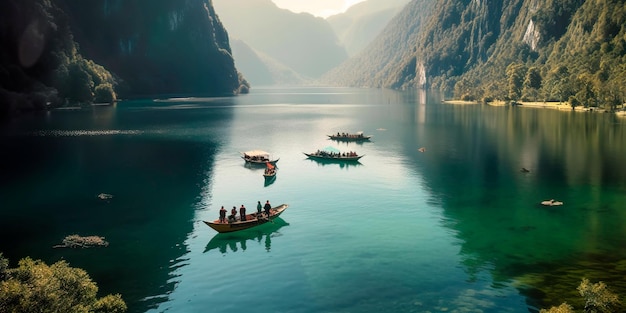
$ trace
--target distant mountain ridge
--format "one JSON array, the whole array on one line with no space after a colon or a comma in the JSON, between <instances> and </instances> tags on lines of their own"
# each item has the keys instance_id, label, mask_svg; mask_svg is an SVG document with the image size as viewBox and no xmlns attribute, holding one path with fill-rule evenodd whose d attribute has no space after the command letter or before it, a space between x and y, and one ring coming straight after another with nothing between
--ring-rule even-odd
<instances>
[{"instance_id":1,"label":"distant mountain ridge","mask_svg":"<svg viewBox=\"0 0 626 313\"><path fill-rule=\"evenodd\" d=\"M371 87L395 87L396 68L408 59L418 45L421 32L435 5L435 1L425 0L414 0L409 3L394 17L374 40L359 53L325 74L320 80L320 83L342 86ZM416 73L414 68L410 73Z\"/></svg>"},{"instance_id":2,"label":"distant mountain ridge","mask_svg":"<svg viewBox=\"0 0 626 313\"><path fill-rule=\"evenodd\" d=\"M306 13L297 14L287 10L278 8L271 0L213 0L217 14L227 28L230 37L242 41L254 50L258 51L290 68L303 77L316 78L348 58L344 48L340 46L336 37L331 27L325 20Z\"/></svg>"},{"instance_id":3,"label":"distant mountain ridge","mask_svg":"<svg viewBox=\"0 0 626 313\"><path fill-rule=\"evenodd\" d=\"M432 88L467 99L523 99L571 100L575 103L591 104L623 102L626 97L625 65L626 45L626 6L624 0L506 0L500 1L454 0L423 1L413 0L396 16L379 37L362 52L326 74L323 81L344 86L385 87L401 89L412 88ZM607 92L612 99L604 99Z\"/></svg>"},{"instance_id":4,"label":"distant mountain ridge","mask_svg":"<svg viewBox=\"0 0 626 313\"><path fill-rule=\"evenodd\" d=\"M240 40L235 39L230 41L236 66L242 73L246 79L253 87L266 86L274 86L278 85L282 86L303 85L309 83L310 79L304 77L280 62L275 60L261 52L255 50L250 47L244 42Z\"/></svg>"},{"instance_id":5,"label":"distant mountain ridge","mask_svg":"<svg viewBox=\"0 0 626 313\"><path fill-rule=\"evenodd\" d=\"M385 27L389 22L410 0L368 0L358 3L349 8L346 12L325 18L330 24L349 55L352 56L358 53L370 43Z\"/></svg>"}]
</instances>

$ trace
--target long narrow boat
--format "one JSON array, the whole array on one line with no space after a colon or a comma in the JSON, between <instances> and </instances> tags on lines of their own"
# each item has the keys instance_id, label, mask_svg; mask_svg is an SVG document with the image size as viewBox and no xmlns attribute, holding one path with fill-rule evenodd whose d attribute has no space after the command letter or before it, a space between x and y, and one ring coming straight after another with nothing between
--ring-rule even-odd
<instances>
[{"instance_id":1,"label":"long narrow boat","mask_svg":"<svg viewBox=\"0 0 626 313\"><path fill-rule=\"evenodd\" d=\"M339 133L332 135L327 135L330 139L338 141L369 141L372 136L367 136L362 133L364 132L358 132L353 134L349 133Z\"/></svg>"},{"instance_id":2,"label":"long narrow boat","mask_svg":"<svg viewBox=\"0 0 626 313\"><path fill-rule=\"evenodd\" d=\"M219 219L212 221L202 221L207 225L215 230L220 233L225 233L243 230L247 229L264 224L271 221L276 218L286 210L289 204L281 204L280 206L274 207L270 209L270 215L268 218L264 213L258 216L257 217L257 213L247 214L246 216L246 220L242 221L238 219L234 222L230 222L220 223Z\"/></svg>"},{"instance_id":3,"label":"long narrow boat","mask_svg":"<svg viewBox=\"0 0 626 313\"><path fill-rule=\"evenodd\" d=\"M365 155L336 155L324 154L316 152L312 152L314 153L304 153L307 157L313 159L317 160L332 161L357 161Z\"/></svg>"}]
</instances>

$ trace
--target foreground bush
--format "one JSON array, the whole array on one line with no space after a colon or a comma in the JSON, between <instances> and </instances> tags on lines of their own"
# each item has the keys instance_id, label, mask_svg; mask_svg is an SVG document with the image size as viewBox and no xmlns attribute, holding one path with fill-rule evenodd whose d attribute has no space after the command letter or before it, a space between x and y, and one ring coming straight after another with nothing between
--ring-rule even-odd
<instances>
[{"instance_id":1,"label":"foreground bush","mask_svg":"<svg viewBox=\"0 0 626 313\"><path fill-rule=\"evenodd\" d=\"M621 312L620 309L621 304L618 296L611 292L603 282L592 284L588 279L584 278L577 289L585 301L584 313L608 313ZM553 307L548 310L542 309L539 313L573 313L575 312L572 306L568 305L566 302L557 307Z\"/></svg>"},{"instance_id":2,"label":"foreground bush","mask_svg":"<svg viewBox=\"0 0 626 313\"><path fill-rule=\"evenodd\" d=\"M48 266L43 261L27 258L20 260L17 268L9 268L7 259L0 254L0 312L12 313L47 312L68 312L119 313L126 312L127 306L119 294L97 298L98 287L90 278L84 270L70 267L66 261L60 261Z\"/></svg>"}]
</instances>

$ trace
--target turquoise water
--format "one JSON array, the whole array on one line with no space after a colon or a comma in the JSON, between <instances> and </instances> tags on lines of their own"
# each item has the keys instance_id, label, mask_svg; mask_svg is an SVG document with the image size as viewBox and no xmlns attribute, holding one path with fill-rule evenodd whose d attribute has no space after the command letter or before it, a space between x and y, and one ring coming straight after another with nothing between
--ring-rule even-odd
<instances>
[{"instance_id":1,"label":"turquoise water","mask_svg":"<svg viewBox=\"0 0 626 313\"><path fill-rule=\"evenodd\" d=\"M417 92L330 88L284 89L255 89L251 94L233 98L199 98L123 101L110 107L57 111L18 119L2 126L0 140L1 173L0 184L0 250L14 263L27 255L51 263L65 258L71 265L86 269L99 286L101 294L121 293L131 312L228 312L244 310L259 312L529 312L566 302L582 308L575 288L583 277L606 283L619 294L626 295L626 200L626 167L622 166L626 151L626 120L611 115L525 108L442 104L436 97ZM217 218L219 208L244 205L250 210L264 200L291 205L278 221L245 232L218 235L201 221ZM262 168L246 167L238 152L261 148L280 158L276 180L266 185ZM329 146L366 155L357 164L317 163L302 154ZM110 244L106 249L53 249L67 234L103 235ZM345 131L374 135L370 143L341 143L328 140L325 135ZM565 203L559 207L542 207L539 202L553 198ZM95 197L102 192L115 195L106 202Z\"/></svg>"}]
</instances>

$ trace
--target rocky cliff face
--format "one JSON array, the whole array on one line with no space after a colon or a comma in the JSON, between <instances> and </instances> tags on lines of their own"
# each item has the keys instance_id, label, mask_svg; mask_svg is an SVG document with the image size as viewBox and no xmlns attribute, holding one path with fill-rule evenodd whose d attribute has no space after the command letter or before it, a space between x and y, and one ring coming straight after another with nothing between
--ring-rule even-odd
<instances>
[{"instance_id":1,"label":"rocky cliff face","mask_svg":"<svg viewBox=\"0 0 626 313\"><path fill-rule=\"evenodd\" d=\"M560 84L564 74L572 81L568 88L573 89L558 97L574 95L579 88L576 81L583 74L591 77L583 85L589 82L600 85L617 81L616 86L625 79L623 73L626 42L624 38L625 0L604 0L600 1L582 0L511 0L495 1L473 0L441 0L428 2L413 0L392 21L378 38L360 54L334 69L326 78L333 83L354 86L404 88L433 88L448 92L454 92L457 96L466 94L475 99L494 97L501 99L508 97L507 67L512 64L537 71L550 82L531 87L535 97L542 96L546 99L554 98L554 91L549 88ZM567 86L558 86L562 91Z\"/></svg>"},{"instance_id":2,"label":"rocky cliff face","mask_svg":"<svg viewBox=\"0 0 626 313\"><path fill-rule=\"evenodd\" d=\"M139 0L135 1L113 0L59 0L59 5L67 13L73 32L83 54L103 65L118 77L118 91L124 96L180 94L230 95L239 93L242 89L243 81L235 68L227 33L214 11L212 0Z\"/></svg>"},{"instance_id":3,"label":"rocky cliff face","mask_svg":"<svg viewBox=\"0 0 626 313\"><path fill-rule=\"evenodd\" d=\"M75 43L65 13L49 0L5 0L0 2L0 118L11 116L24 111L40 110L69 103L96 102L110 102L115 100L114 83L112 76L106 69L90 60L84 58L79 52Z\"/></svg>"}]
</instances>

